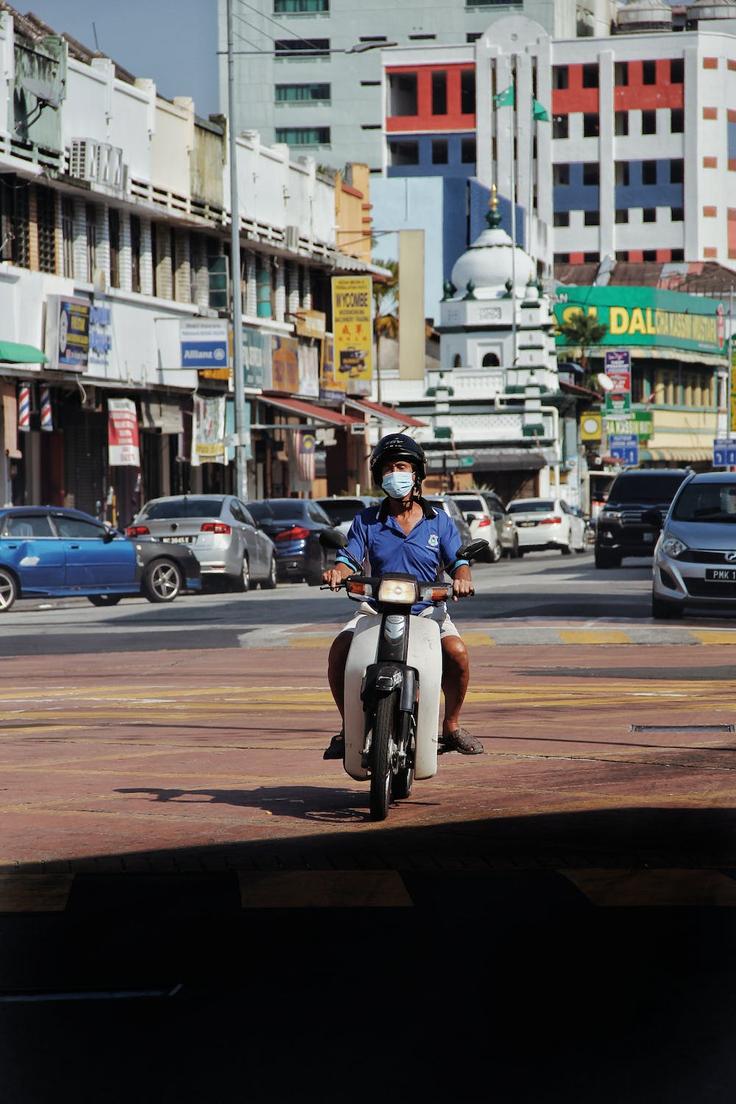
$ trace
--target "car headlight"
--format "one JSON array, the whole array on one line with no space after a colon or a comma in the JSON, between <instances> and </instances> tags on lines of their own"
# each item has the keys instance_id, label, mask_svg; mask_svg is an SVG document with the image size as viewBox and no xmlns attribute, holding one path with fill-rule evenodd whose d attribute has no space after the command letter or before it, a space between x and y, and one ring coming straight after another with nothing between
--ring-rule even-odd
<instances>
[{"instance_id":1,"label":"car headlight","mask_svg":"<svg viewBox=\"0 0 736 1104\"><path fill-rule=\"evenodd\" d=\"M671 557L676 558L686 551L688 546L676 537L669 536L663 539L660 546L661 551L665 554Z\"/></svg>"},{"instance_id":2,"label":"car headlight","mask_svg":"<svg viewBox=\"0 0 736 1104\"><path fill-rule=\"evenodd\" d=\"M380 603L392 603L404 605L412 605L418 601L417 585L414 579L405 579L394 576L385 576L380 581L377 598Z\"/></svg>"}]
</instances>

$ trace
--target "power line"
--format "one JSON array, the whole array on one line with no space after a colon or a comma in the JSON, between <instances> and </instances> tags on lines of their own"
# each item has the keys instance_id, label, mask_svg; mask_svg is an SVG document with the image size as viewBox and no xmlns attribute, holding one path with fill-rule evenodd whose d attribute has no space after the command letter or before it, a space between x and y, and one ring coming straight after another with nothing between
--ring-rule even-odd
<instances>
[{"instance_id":1,"label":"power line","mask_svg":"<svg viewBox=\"0 0 736 1104\"><path fill-rule=\"evenodd\" d=\"M269 23L273 23L284 34L284 26L276 19L271 19L269 14L268 16L265 11L258 11L258 9L253 7L253 3L247 3L246 0L237 0L237 3L242 4L244 8L248 8L253 11L263 19L267 19ZM297 39L301 42L306 42L309 47L314 44L307 39L302 39L300 34L297 34L296 31L285 32L290 35L292 39ZM267 34L263 30L261 34ZM238 18L236 14L236 19Z\"/></svg>"},{"instance_id":2,"label":"power line","mask_svg":"<svg viewBox=\"0 0 736 1104\"><path fill-rule=\"evenodd\" d=\"M265 31L250 23L242 17L233 12L233 18L238 20L239 22L267 38L272 42L278 41Z\"/></svg>"},{"instance_id":3,"label":"power line","mask_svg":"<svg viewBox=\"0 0 736 1104\"><path fill-rule=\"evenodd\" d=\"M261 52L257 46L251 41L240 34L239 34L234 28L232 32L234 37L247 44L253 47L257 52Z\"/></svg>"}]
</instances>

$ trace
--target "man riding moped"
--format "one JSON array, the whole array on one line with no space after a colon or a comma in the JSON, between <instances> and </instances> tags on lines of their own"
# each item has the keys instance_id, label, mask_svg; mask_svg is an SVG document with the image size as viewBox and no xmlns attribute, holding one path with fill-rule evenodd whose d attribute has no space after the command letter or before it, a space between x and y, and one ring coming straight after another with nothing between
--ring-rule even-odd
<instances>
[{"instance_id":1,"label":"man riding moped","mask_svg":"<svg viewBox=\"0 0 736 1104\"><path fill-rule=\"evenodd\" d=\"M379 441L370 458L370 469L375 484L381 486L387 497L378 507L369 507L357 515L348 534L348 544L337 554L335 567L324 572L323 581L335 590L349 576L362 571L378 576L393 572L405 572L426 583L434 582L445 569L453 579L453 601L474 594L469 562L458 557L461 541L455 525L444 511L436 511L420 496L421 485L426 473L426 458L422 447L406 434L387 435ZM438 606L419 601L412 609L412 613L433 618L438 622L442 652L442 688L446 702L441 737L441 749L471 755L484 753L483 743L459 724L469 678L469 659L466 647L450 618L445 603ZM375 616L371 603L364 603L359 613L348 623L334 640L329 654L328 677L333 698L344 722L344 675L353 633L362 618ZM325 759L343 759L345 746L344 725L323 754Z\"/></svg>"}]
</instances>

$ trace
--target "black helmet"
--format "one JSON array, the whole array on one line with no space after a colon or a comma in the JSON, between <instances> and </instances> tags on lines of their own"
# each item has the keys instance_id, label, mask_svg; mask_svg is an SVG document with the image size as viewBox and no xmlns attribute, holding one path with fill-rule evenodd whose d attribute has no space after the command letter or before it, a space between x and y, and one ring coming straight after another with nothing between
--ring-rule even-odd
<instances>
[{"instance_id":1,"label":"black helmet","mask_svg":"<svg viewBox=\"0 0 736 1104\"><path fill-rule=\"evenodd\" d=\"M388 460L404 459L410 461L415 470L417 487L424 479L426 475L426 457L424 451L420 445L406 434L394 433L383 437L376 446L371 455L369 463L371 474L376 486L381 486L381 467Z\"/></svg>"}]
</instances>

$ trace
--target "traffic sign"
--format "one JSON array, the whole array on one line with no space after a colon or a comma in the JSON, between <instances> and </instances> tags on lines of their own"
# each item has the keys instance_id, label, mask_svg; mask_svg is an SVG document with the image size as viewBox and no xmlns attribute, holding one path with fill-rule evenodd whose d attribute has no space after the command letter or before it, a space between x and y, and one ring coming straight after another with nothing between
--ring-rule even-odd
<instances>
[{"instance_id":1,"label":"traffic sign","mask_svg":"<svg viewBox=\"0 0 736 1104\"><path fill-rule=\"evenodd\" d=\"M636 465L639 461L639 452L638 437L634 434L609 435L609 450L610 455L620 460L627 465Z\"/></svg>"},{"instance_id":2,"label":"traffic sign","mask_svg":"<svg viewBox=\"0 0 736 1104\"><path fill-rule=\"evenodd\" d=\"M736 466L736 439L715 439L713 445L713 467L729 467Z\"/></svg>"}]
</instances>

